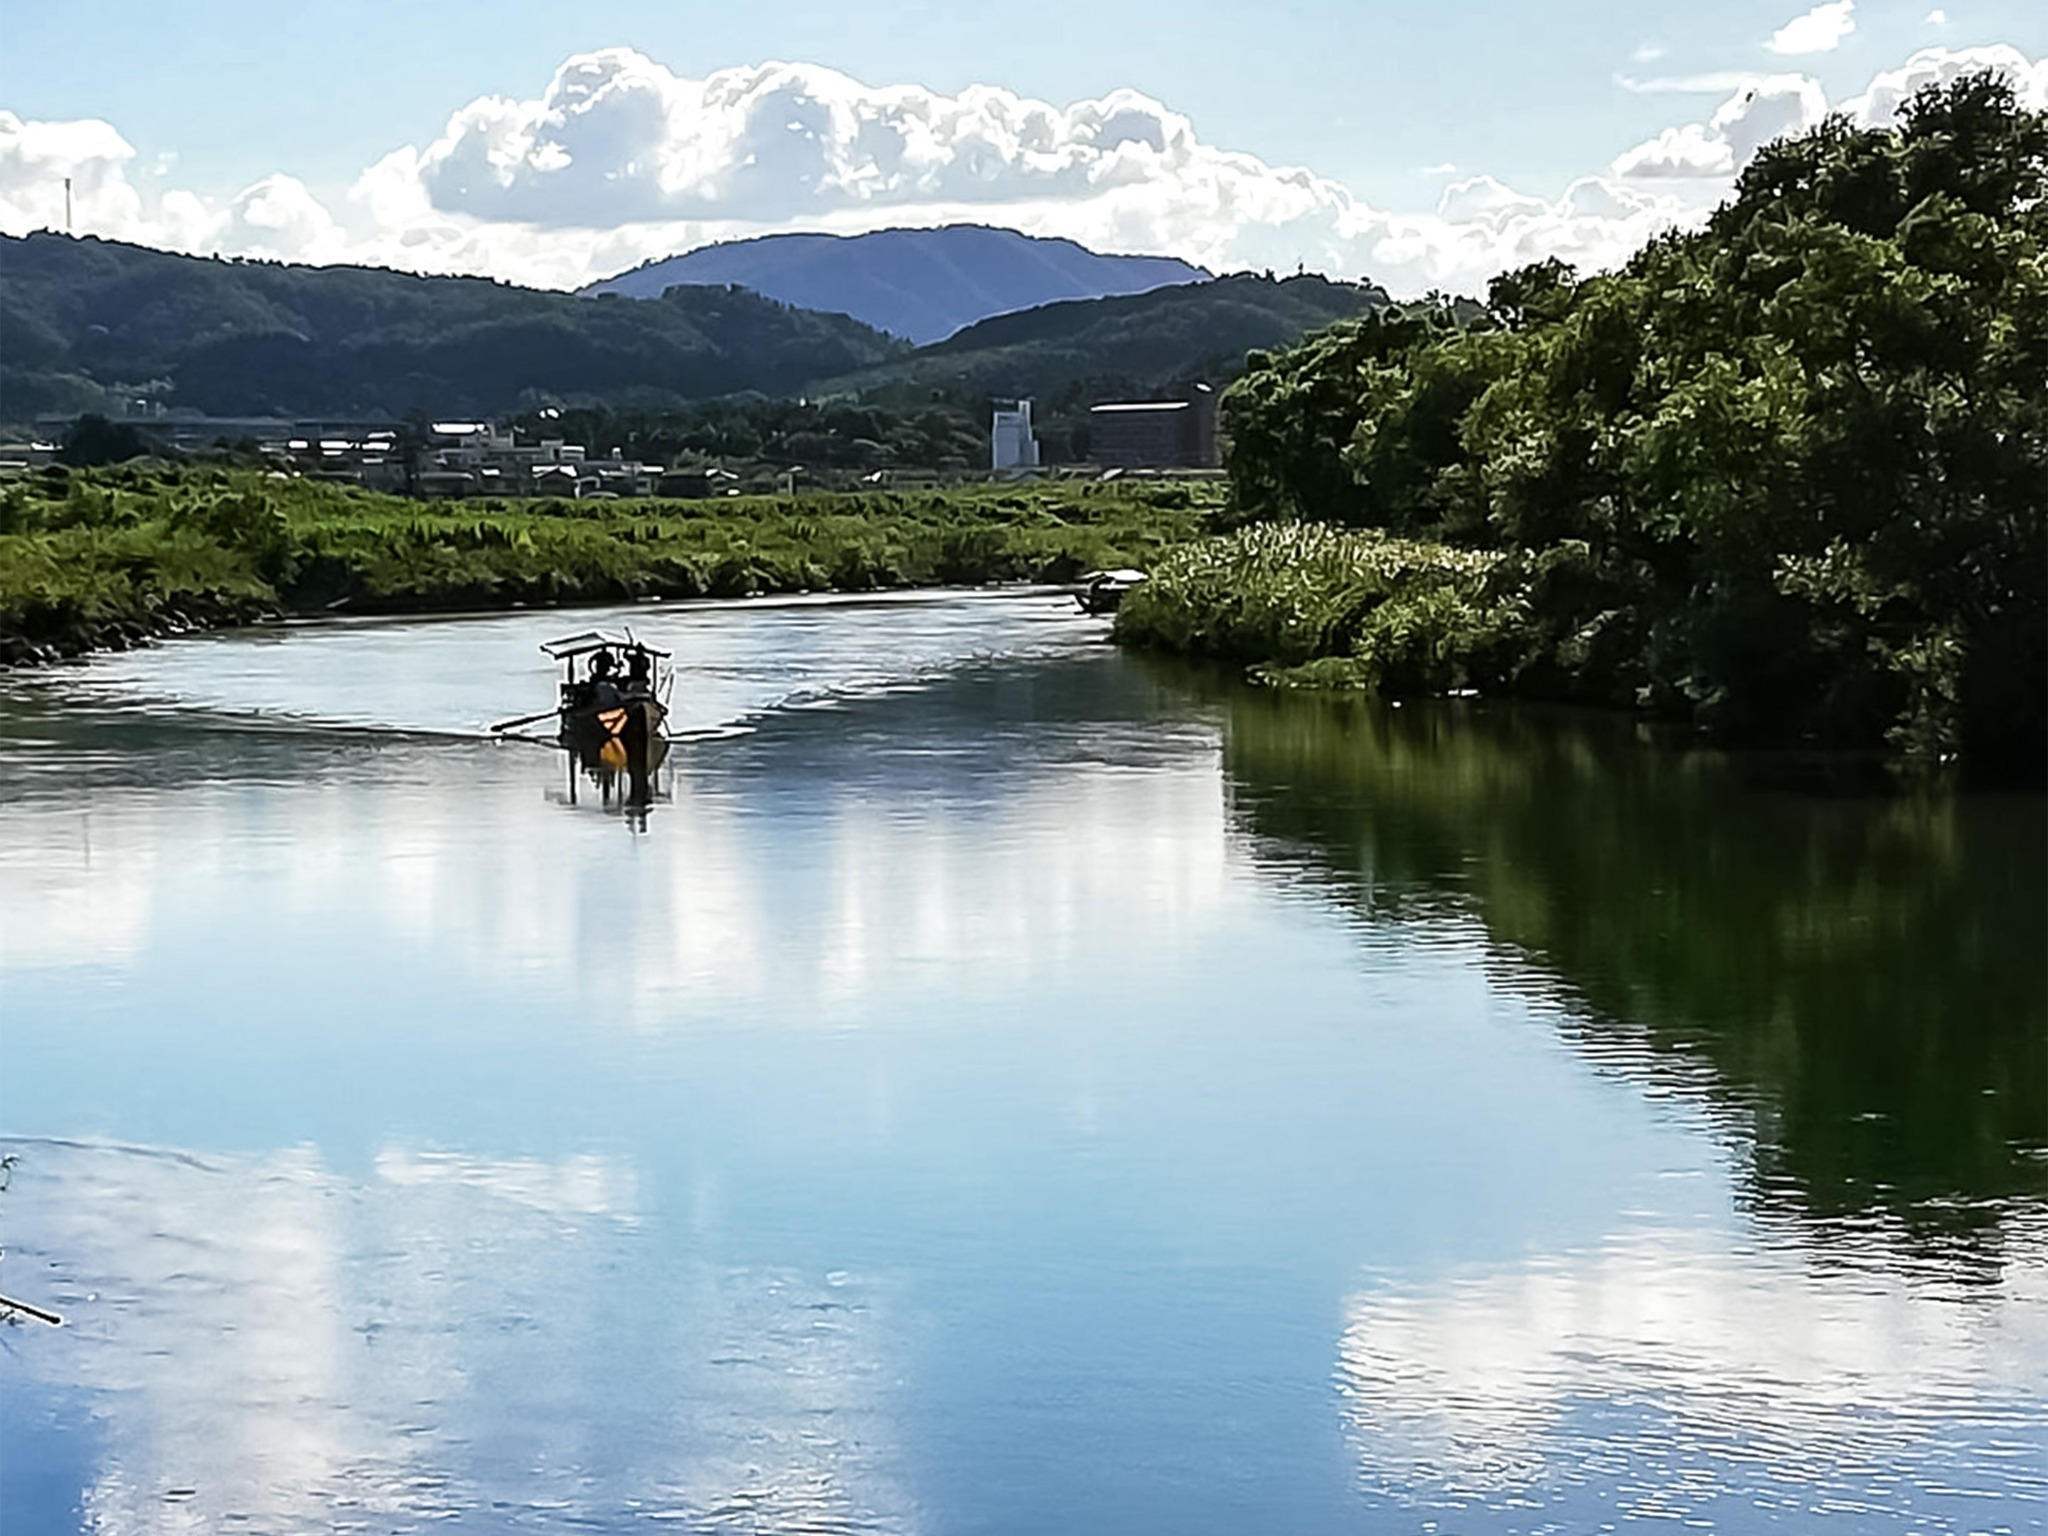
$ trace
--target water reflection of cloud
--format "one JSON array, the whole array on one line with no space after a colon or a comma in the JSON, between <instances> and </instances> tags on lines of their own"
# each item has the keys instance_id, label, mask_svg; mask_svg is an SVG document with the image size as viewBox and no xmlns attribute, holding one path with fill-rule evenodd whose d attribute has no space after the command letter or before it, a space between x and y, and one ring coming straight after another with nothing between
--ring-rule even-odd
<instances>
[{"instance_id":1,"label":"water reflection of cloud","mask_svg":"<svg viewBox=\"0 0 2048 1536\"><path fill-rule=\"evenodd\" d=\"M409 955L574 1005L588 1016L656 1024L684 1007L775 999L801 1018L851 1009L883 987L1007 985L1068 968L1081 952L1113 952L1117 933L1141 924L1150 944L1190 943L1227 889L1222 794L1204 752L1141 774L1083 765L1021 775L968 807L929 795L879 799L863 782L822 779L799 816L764 810L740 784L679 770L653 832L635 840L613 822L546 806L552 764L536 754L424 755L384 780L353 777L305 788L211 784L134 793L90 818L41 806L0 811L0 968L134 963L170 913L186 937L261 949L274 937L324 935L338 953Z\"/></svg>"},{"instance_id":2,"label":"water reflection of cloud","mask_svg":"<svg viewBox=\"0 0 2048 1536\"><path fill-rule=\"evenodd\" d=\"M507 786L443 801L364 790L345 827L306 826L294 845L347 849L340 869L315 852L295 896L308 908L341 903L337 886L359 887L348 909L384 913L405 939L477 974L517 975L596 1016L646 1024L710 1003L774 999L797 1004L792 1017L848 1009L885 988L974 983L992 988L1059 971L1122 924L1142 922L1156 943L1189 938L1226 888L1220 791L1207 771L1135 775L1081 771L1024 785L969 822L943 806L875 803L854 786L826 786L799 825L764 815L734 794L679 776L655 834L636 844L569 818L534 826L529 790Z\"/></svg>"},{"instance_id":3,"label":"water reflection of cloud","mask_svg":"<svg viewBox=\"0 0 2048 1536\"><path fill-rule=\"evenodd\" d=\"M354 1358L340 1327L343 1237L331 1203L339 1191L306 1152L290 1152L231 1168L163 1156L35 1145L9 1193L10 1257L55 1279L51 1300L69 1319L65 1329L23 1341L26 1367L116 1398L121 1408L107 1423L111 1453L83 1498L89 1527L107 1533L213 1531L234 1520L262 1528L311 1528L339 1505L376 1518L431 1513L435 1503L410 1485L418 1471L409 1446L360 1409Z\"/></svg>"},{"instance_id":4,"label":"water reflection of cloud","mask_svg":"<svg viewBox=\"0 0 2048 1536\"><path fill-rule=\"evenodd\" d=\"M147 947L152 926L157 847L153 828L118 813L96 815L46 804L27 808L6 817L0 843L0 971L126 961Z\"/></svg>"},{"instance_id":5,"label":"water reflection of cloud","mask_svg":"<svg viewBox=\"0 0 2048 1536\"><path fill-rule=\"evenodd\" d=\"M1339 1350L1339 1381L1366 1480L1377 1492L1428 1508L1517 1510L1524 1519L1603 1489L1612 1517L1695 1519L1761 1510L1796 1520L1862 1512L1866 1527L1951 1529L1942 1500L1969 1525L2048 1495L2048 1439L2040 1401L2048 1366L2048 1232L2034 1233L1997 1288L1949 1291L1883 1274L1822 1276L1799 1257L1699 1234L1634 1232L1594 1252L1464 1275L1423 1289L1387 1283L1352 1296Z\"/></svg>"},{"instance_id":6,"label":"water reflection of cloud","mask_svg":"<svg viewBox=\"0 0 2048 1536\"><path fill-rule=\"evenodd\" d=\"M659 1264L629 1263L628 1247L645 1241L632 1168L586 1153L551 1162L386 1147L365 1182L329 1170L310 1149L217 1161L105 1146L28 1141L8 1201L8 1270L66 1315L66 1327L19 1335L15 1364L58 1391L88 1393L103 1424L100 1460L82 1497L89 1528L116 1536L246 1529L387 1529L432 1521L486 1518L492 1525L625 1524L667 1510L709 1529L908 1529L907 1502L890 1467L892 1350L871 1289L859 1277L726 1268L704 1247Z\"/></svg>"},{"instance_id":7,"label":"water reflection of cloud","mask_svg":"<svg viewBox=\"0 0 2048 1536\"><path fill-rule=\"evenodd\" d=\"M794 934L796 955L810 957L809 986L823 1003L850 1005L872 990L915 985L919 974L942 968L973 974L985 986L1007 987L1068 973L1081 954L1140 917L1153 942L1185 942L1224 895L1226 876L1221 794L1210 774L1164 771L1153 777L1077 770L1053 785L1032 787L982 820L917 819L852 798L836 807L824 832L828 852L820 875L823 908L810 931Z\"/></svg>"},{"instance_id":8,"label":"water reflection of cloud","mask_svg":"<svg viewBox=\"0 0 2048 1536\"><path fill-rule=\"evenodd\" d=\"M672 1431L685 1452L679 1472L664 1481L649 1517L685 1520L692 1529L722 1532L842 1532L915 1529L912 1507L897 1470L896 1434L888 1411L891 1363L877 1349L872 1288L853 1276L835 1273L817 1280L792 1273L748 1269L703 1276L680 1301L688 1340L684 1350L719 1378L718 1391L678 1397Z\"/></svg>"},{"instance_id":9,"label":"water reflection of cloud","mask_svg":"<svg viewBox=\"0 0 2048 1536\"><path fill-rule=\"evenodd\" d=\"M446 1152L387 1148L375 1155L376 1175L388 1184L414 1189L437 1185L477 1190L554 1215L608 1215L630 1220L637 1195L631 1170L592 1154L575 1154L553 1164L537 1159L487 1160Z\"/></svg>"}]
</instances>

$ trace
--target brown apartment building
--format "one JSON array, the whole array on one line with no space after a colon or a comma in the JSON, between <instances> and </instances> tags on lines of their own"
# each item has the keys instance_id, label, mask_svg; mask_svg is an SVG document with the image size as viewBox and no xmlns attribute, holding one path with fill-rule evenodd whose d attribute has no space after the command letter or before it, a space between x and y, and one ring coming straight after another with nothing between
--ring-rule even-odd
<instances>
[{"instance_id":1,"label":"brown apartment building","mask_svg":"<svg viewBox=\"0 0 2048 1536\"><path fill-rule=\"evenodd\" d=\"M1195 384L1181 398L1138 402L1110 402L1094 405L1089 412L1090 460L1107 468L1176 468L1193 469L1214 468L1219 463L1216 394L1208 384Z\"/></svg>"}]
</instances>

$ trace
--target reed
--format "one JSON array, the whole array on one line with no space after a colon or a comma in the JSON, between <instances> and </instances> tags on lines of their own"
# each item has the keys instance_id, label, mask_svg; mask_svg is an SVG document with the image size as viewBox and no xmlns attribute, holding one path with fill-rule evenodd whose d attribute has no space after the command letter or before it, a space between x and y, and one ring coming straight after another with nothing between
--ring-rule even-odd
<instances>
[{"instance_id":1,"label":"reed","mask_svg":"<svg viewBox=\"0 0 2048 1536\"><path fill-rule=\"evenodd\" d=\"M1527 635L1527 596L1499 553L1310 523L1268 523L1192 542L1165 553L1147 582L1127 597L1117 617L1116 638L1132 645L1248 663L1262 679L1284 685L1369 688L1392 693L1436 693L1494 684L1516 669Z\"/></svg>"},{"instance_id":2,"label":"reed","mask_svg":"<svg viewBox=\"0 0 2048 1536\"><path fill-rule=\"evenodd\" d=\"M130 468L42 473L0 492L0 662L132 642L185 625L233 624L266 614L486 609L507 606L1018 581L1065 581L1092 567L1154 564L1164 551L1202 534L1221 508L1223 487L1202 483L1056 483L686 501L474 501L428 504L253 470Z\"/></svg>"}]
</instances>

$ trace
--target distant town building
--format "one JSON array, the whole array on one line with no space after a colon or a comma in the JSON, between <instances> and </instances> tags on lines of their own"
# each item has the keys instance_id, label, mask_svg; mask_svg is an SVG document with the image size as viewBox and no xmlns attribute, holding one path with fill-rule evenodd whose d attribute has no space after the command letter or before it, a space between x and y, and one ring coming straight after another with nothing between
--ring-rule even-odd
<instances>
[{"instance_id":1,"label":"distant town building","mask_svg":"<svg viewBox=\"0 0 2048 1536\"><path fill-rule=\"evenodd\" d=\"M1090 460L1106 468L1214 468L1219 462L1215 391L1207 384L1197 383L1180 399L1133 402L1105 402L1090 409Z\"/></svg>"},{"instance_id":2,"label":"distant town building","mask_svg":"<svg viewBox=\"0 0 2048 1536\"><path fill-rule=\"evenodd\" d=\"M664 479L664 467L627 458L619 448L594 458L586 445L555 438L524 442L511 428L475 421L439 421L416 425L385 420L306 419L205 416L198 412L162 411L114 418L116 424L132 424L155 450L178 453L207 451L220 446L258 454L279 467L324 480L428 497L512 496L629 497L654 495ZM0 479L50 460L71 424L71 417L38 417L34 442L0 445Z\"/></svg>"},{"instance_id":3,"label":"distant town building","mask_svg":"<svg viewBox=\"0 0 2048 1536\"><path fill-rule=\"evenodd\" d=\"M679 499L703 499L715 496L737 494L738 475L717 466L674 467L662 473L658 481L656 494L664 498Z\"/></svg>"},{"instance_id":4,"label":"distant town building","mask_svg":"<svg viewBox=\"0 0 2048 1536\"><path fill-rule=\"evenodd\" d=\"M991 469L995 472L1036 469L1040 466L1039 445L1032 428L1032 400L1023 399L996 403L991 430Z\"/></svg>"}]
</instances>

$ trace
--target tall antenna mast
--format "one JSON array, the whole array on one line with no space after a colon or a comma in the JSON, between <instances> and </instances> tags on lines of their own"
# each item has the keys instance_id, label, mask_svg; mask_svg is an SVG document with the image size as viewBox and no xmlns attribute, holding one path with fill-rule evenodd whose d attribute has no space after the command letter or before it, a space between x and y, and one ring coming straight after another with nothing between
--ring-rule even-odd
<instances>
[{"instance_id":1,"label":"tall antenna mast","mask_svg":"<svg viewBox=\"0 0 2048 1536\"><path fill-rule=\"evenodd\" d=\"M65 230L67 235L71 233L73 228L72 205L72 179L69 175L64 180L65 204Z\"/></svg>"}]
</instances>

